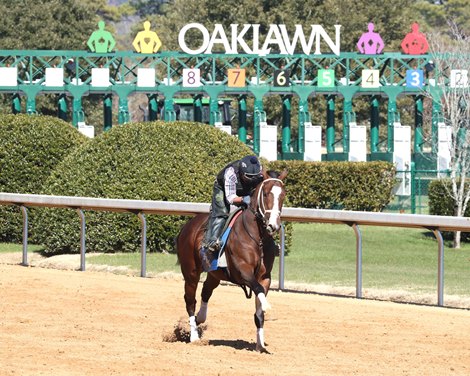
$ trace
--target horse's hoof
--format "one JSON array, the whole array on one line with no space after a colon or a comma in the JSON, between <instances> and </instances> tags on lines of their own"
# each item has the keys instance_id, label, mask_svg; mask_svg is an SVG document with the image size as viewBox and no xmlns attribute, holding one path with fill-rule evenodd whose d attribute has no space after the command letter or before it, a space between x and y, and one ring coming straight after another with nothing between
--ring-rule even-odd
<instances>
[{"instance_id":1,"label":"horse's hoof","mask_svg":"<svg viewBox=\"0 0 470 376\"><path fill-rule=\"evenodd\" d=\"M200 340L198 333L191 333L190 337L190 341L191 343L196 342Z\"/></svg>"},{"instance_id":2,"label":"horse's hoof","mask_svg":"<svg viewBox=\"0 0 470 376\"><path fill-rule=\"evenodd\" d=\"M265 348L266 347L260 346L256 345L258 346L256 346L256 351L260 353L269 354L271 353Z\"/></svg>"}]
</instances>

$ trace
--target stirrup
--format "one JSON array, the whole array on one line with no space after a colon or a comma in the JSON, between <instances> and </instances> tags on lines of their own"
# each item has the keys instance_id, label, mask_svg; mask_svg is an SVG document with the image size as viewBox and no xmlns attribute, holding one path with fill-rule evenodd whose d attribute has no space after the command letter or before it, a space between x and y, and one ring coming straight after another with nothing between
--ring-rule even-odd
<instances>
[{"instance_id":1,"label":"stirrup","mask_svg":"<svg viewBox=\"0 0 470 376\"><path fill-rule=\"evenodd\" d=\"M201 261L203 270L206 272L213 271L217 269L217 258L210 252L208 248L204 247L201 247L200 252Z\"/></svg>"}]
</instances>

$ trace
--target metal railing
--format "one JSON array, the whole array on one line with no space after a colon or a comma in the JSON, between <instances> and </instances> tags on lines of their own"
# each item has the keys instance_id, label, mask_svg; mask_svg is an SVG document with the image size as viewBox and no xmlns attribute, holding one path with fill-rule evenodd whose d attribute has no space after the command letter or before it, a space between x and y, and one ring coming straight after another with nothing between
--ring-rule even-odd
<instances>
[{"instance_id":1,"label":"metal railing","mask_svg":"<svg viewBox=\"0 0 470 376\"><path fill-rule=\"evenodd\" d=\"M20 207L23 215L23 257L22 264L27 266L28 222L27 207L67 208L76 210L80 217L81 228L80 243L81 264L79 269L85 271L86 235L86 227L84 210L119 212L129 212L138 215L141 223L141 276L146 277L147 229L145 214L182 215L194 215L208 212L210 205L205 203L198 203L155 201L114 199L77 197L0 193L0 205L15 205ZM359 225L414 228L420 228L427 229L433 232L438 242L438 294L437 305L444 306L444 242L440 231L459 231L470 232L470 218L422 215L329 210L284 207L282 214L283 221L320 223L343 224L353 227L356 238L356 298L362 298L362 237ZM284 228L281 233L281 249L279 263L279 290L284 289Z\"/></svg>"}]
</instances>

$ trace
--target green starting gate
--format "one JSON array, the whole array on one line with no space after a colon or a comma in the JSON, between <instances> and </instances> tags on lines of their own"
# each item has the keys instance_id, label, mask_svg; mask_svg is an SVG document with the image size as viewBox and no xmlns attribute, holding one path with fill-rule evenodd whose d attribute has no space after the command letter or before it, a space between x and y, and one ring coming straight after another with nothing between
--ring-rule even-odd
<instances>
[{"instance_id":1,"label":"green starting gate","mask_svg":"<svg viewBox=\"0 0 470 376\"><path fill-rule=\"evenodd\" d=\"M415 129L414 152L422 152L423 98L427 92L434 98L432 112L432 134L436 138L440 111L440 92L435 80L440 77L448 80L449 67L434 67L430 55L409 55L398 53L371 55L348 53L321 55L240 55L221 54L193 55L175 52L164 52L152 54L141 54L133 52L93 53L81 51L0 50L0 93L10 94L14 113L21 112L21 101L26 100L26 113L36 114L36 98L43 93L57 94L58 116L64 118L71 100L72 121L75 126L84 120L82 97L96 93L103 97L105 131L112 126L112 99L118 97L118 124L129 122L128 96L135 93L145 94L148 99L148 120L160 117L167 121L176 120L174 103L178 96L192 97L195 109L202 107L202 98L208 98L209 123L214 125L221 121L219 98L230 97L238 102L238 138L247 143L247 97L254 99L253 124L253 150L258 153L260 146L260 125L267 120L262 98L269 95L282 95L283 112L290 114L292 96L298 97L298 139L291 140L290 116L283 116L287 121L282 125L281 159L301 159L305 150L305 124L310 122L309 103L326 100L327 115L326 136L326 159L345 159L349 150L350 124L354 120L353 101L356 96L367 96L370 101L370 160L390 160L394 145L394 124L399 120L397 97L401 95L413 96L415 103ZM335 151L335 104L339 101L343 102L343 132L341 153ZM383 100L387 100L387 137L385 151L379 149L379 105ZM414 84L409 72L424 72L424 77L418 77L418 85ZM294 140L297 150L290 150Z\"/></svg>"}]
</instances>

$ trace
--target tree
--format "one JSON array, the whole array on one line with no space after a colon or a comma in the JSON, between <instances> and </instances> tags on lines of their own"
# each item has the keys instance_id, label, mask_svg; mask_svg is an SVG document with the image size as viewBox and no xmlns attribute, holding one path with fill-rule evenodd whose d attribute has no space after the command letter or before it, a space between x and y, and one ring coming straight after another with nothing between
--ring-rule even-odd
<instances>
[{"instance_id":1,"label":"tree","mask_svg":"<svg viewBox=\"0 0 470 376\"><path fill-rule=\"evenodd\" d=\"M450 154L450 160L449 164L451 187L447 192L454 202L454 216L463 217L467 208L470 198L470 190L467 189L466 180L470 173L470 89L468 79L468 69L470 62L470 46L466 35L461 32L461 28L455 23L450 21L450 31L447 35L435 34L429 38L431 54L437 71L436 84L431 90L430 94L436 106L440 107L441 119L450 131L451 137L448 143ZM454 248L460 248L461 232L455 232L453 244Z\"/></svg>"},{"instance_id":2,"label":"tree","mask_svg":"<svg viewBox=\"0 0 470 376\"><path fill-rule=\"evenodd\" d=\"M106 0L87 1L67 0L21 0L17 1L5 0L0 0L0 11L2 18L0 25L0 41L1 49L30 49L39 50L44 49L48 50L87 49L86 44L88 37L97 26L98 19L102 18L106 20L111 18L112 13L106 4Z\"/></svg>"},{"instance_id":3,"label":"tree","mask_svg":"<svg viewBox=\"0 0 470 376\"><path fill-rule=\"evenodd\" d=\"M0 14L2 14L2 21L0 25L0 49L9 50L87 50L87 39L97 27L97 23L101 19L108 23L119 19L122 13L121 8L108 6L106 0L87 0L83 1L73 0L0 0ZM51 95L37 96L36 108L40 114L56 116L57 110L56 99ZM92 124L97 124L102 117L102 110L98 103L88 107L88 119L92 118ZM10 95L3 95L0 99L0 113L11 113ZM107 26L107 30L112 29L111 25Z\"/></svg>"}]
</instances>

